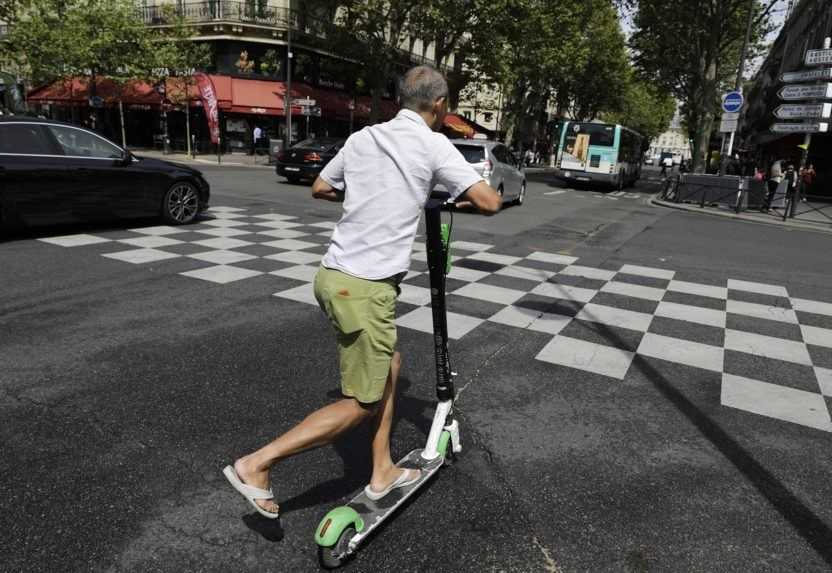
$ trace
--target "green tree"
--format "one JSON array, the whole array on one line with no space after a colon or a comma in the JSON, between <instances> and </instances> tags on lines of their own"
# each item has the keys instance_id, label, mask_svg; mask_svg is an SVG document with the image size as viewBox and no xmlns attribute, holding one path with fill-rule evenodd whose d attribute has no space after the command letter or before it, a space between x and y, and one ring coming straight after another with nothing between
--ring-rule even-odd
<instances>
[{"instance_id":1,"label":"green tree","mask_svg":"<svg viewBox=\"0 0 832 573\"><path fill-rule=\"evenodd\" d=\"M643 77L671 92L682 104L682 114L693 140L694 171L703 172L714 120L719 108L720 93L734 84L741 45L745 36L748 10L753 9L755 13L751 37L752 47L757 45L767 30L766 15L771 6L770 2L742 0L638 0L634 21L635 29L631 39L635 63Z\"/></svg>"},{"instance_id":2,"label":"green tree","mask_svg":"<svg viewBox=\"0 0 832 573\"><path fill-rule=\"evenodd\" d=\"M157 82L164 82L171 90L166 92L167 99L176 107L185 107L185 134L186 148L187 154L192 156L190 120L190 89L195 83L194 74L207 68L211 64L212 52L209 43L194 41L193 36L193 29L181 12L171 5L163 7L162 17L165 25L156 29L151 39L153 48L153 66L150 79Z\"/></svg>"},{"instance_id":3,"label":"green tree","mask_svg":"<svg viewBox=\"0 0 832 573\"><path fill-rule=\"evenodd\" d=\"M109 77L122 87L133 79L147 76L152 59L149 33L134 2L130 0L38 0L20 12L10 28L5 55L18 64L19 69L24 70L30 81L35 84L81 76L87 77L91 97L95 96L98 78ZM93 116L98 124L98 110Z\"/></svg>"},{"instance_id":4,"label":"green tree","mask_svg":"<svg viewBox=\"0 0 832 573\"><path fill-rule=\"evenodd\" d=\"M627 77L626 85L622 94L622 104L617 111L602 114L602 120L611 123L618 123L634 129L643 135L645 147L654 139L666 130L676 112L676 103L672 95L658 87L648 83L636 77L631 70Z\"/></svg>"},{"instance_id":5,"label":"green tree","mask_svg":"<svg viewBox=\"0 0 832 573\"><path fill-rule=\"evenodd\" d=\"M372 101L370 116L370 123L376 123L380 116L380 103L382 94L388 81L396 75L397 65L403 58L402 48L413 30L411 18L418 4L409 0L352 0L337 2L338 7L330 33L334 48L340 53L363 64L360 69L360 76L356 81L362 81L370 91Z\"/></svg>"}]
</instances>

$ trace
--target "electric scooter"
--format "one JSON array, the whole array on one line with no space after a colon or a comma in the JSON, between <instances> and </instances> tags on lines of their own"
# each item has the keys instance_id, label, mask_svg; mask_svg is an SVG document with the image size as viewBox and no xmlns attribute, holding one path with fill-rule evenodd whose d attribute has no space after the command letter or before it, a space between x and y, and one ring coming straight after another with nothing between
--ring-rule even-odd
<instances>
[{"instance_id":1,"label":"electric scooter","mask_svg":"<svg viewBox=\"0 0 832 573\"><path fill-rule=\"evenodd\" d=\"M328 569L337 568L350 559L365 540L410 497L430 480L444 464L449 462L461 449L458 421L453 418L453 404L455 395L448 352L447 318L445 302L445 277L450 269L450 236L452 225L441 224L441 209L449 195L433 192L425 207L426 241L430 281L436 372L436 388L438 403L425 447L410 452L396 464L399 468L421 469L420 479L411 484L395 489L377 501L369 499L363 490L348 503L332 510L322 519L315 534L321 566Z\"/></svg>"}]
</instances>

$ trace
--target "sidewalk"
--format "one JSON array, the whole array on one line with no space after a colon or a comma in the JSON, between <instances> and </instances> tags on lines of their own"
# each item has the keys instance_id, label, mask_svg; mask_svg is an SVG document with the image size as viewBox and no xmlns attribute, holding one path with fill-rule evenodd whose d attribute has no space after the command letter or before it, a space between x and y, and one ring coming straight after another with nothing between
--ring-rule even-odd
<instances>
[{"instance_id":1,"label":"sidewalk","mask_svg":"<svg viewBox=\"0 0 832 573\"><path fill-rule=\"evenodd\" d=\"M267 155L258 155L226 154L222 155L219 164L216 155L203 154L197 155L193 158L182 152L165 154L158 150L146 149L133 149L136 156L153 158L182 163L198 165L207 165L223 167L232 167L237 168L241 167L267 169L274 169L274 165L267 163L269 159Z\"/></svg>"},{"instance_id":2,"label":"sidewalk","mask_svg":"<svg viewBox=\"0 0 832 573\"><path fill-rule=\"evenodd\" d=\"M692 212L735 219L750 222L766 224L793 229L808 230L827 233L832 233L832 204L826 203L806 203L802 202L798 205L796 217L782 221L782 209L775 215L752 210L744 211L737 213L726 207L701 207L697 204L687 203L678 203L660 200L657 193L651 199L652 204L675 209Z\"/></svg>"}]
</instances>

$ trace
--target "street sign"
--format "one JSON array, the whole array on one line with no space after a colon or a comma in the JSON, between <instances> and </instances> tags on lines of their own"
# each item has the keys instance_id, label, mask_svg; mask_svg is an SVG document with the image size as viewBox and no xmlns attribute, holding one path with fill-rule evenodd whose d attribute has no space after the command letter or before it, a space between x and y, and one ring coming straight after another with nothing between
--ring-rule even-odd
<instances>
[{"instance_id":1,"label":"street sign","mask_svg":"<svg viewBox=\"0 0 832 573\"><path fill-rule=\"evenodd\" d=\"M817 50L808 50L806 54L805 63L807 65L817 65L832 64L832 49L821 49Z\"/></svg>"},{"instance_id":2,"label":"street sign","mask_svg":"<svg viewBox=\"0 0 832 573\"><path fill-rule=\"evenodd\" d=\"M779 99L788 100L797 100L821 98L832 98L832 83L826 83L817 84L796 84L783 87L778 93Z\"/></svg>"},{"instance_id":3,"label":"street sign","mask_svg":"<svg viewBox=\"0 0 832 573\"><path fill-rule=\"evenodd\" d=\"M315 106L317 100L306 98L301 99L296 99L292 100L292 105L295 106L306 107L310 107Z\"/></svg>"},{"instance_id":4,"label":"street sign","mask_svg":"<svg viewBox=\"0 0 832 573\"><path fill-rule=\"evenodd\" d=\"M775 133L802 133L806 134L811 133L827 133L829 129L829 124L825 122L820 122L816 123L776 123L771 126L770 130Z\"/></svg>"},{"instance_id":5,"label":"street sign","mask_svg":"<svg viewBox=\"0 0 832 573\"><path fill-rule=\"evenodd\" d=\"M305 106L301 108L301 115L307 116L311 116L320 117L321 115L321 108L316 106Z\"/></svg>"},{"instance_id":6,"label":"street sign","mask_svg":"<svg viewBox=\"0 0 832 573\"><path fill-rule=\"evenodd\" d=\"M720 118L724 121L738 121L740 116L739 112L726 112L722 114L722 118Z\"/></svg>"},{"instance_id":7,"label":"street sign","mask_svg":"<svg viewBox=\"0 0 832 573\"><path fill-rule=\"evenodd\" d=\"M823 68L823 69L796 71L783 73L780 78L782 82L787 83L801 81L826 80L832 80L832 68Z\"/></svg>"},{"instance_id":8,"label":"street sign","mask_svg":"<svg viewBox=\"0 0 832 573\"><path fill-rule=\"evenodd\" d=\"M744 98L741 92L733 91L725 94L722 100L722 110L729 113L739 112L743 106Z\"/></svg>"},{"instance_id":9,"label":"street sign","mask_svg":"<svg viewBox=\"0 0 832 573\"><path fill-rule=\"evenodd\" d=\"M832 114L832 103L822 103L820 104L789 104L779 106L774 112L776 117L780 119L829 119Z\"/></svg>"},{"instance_id":10,"label":"street sign","mask_svg":"<svg viewBox=\"0 0 832 573\"><path fill-rule=\"evenodd\" d=\"M738 125L738 120L727 120L723 118L721 122L719 131L723 133L728 133L737 131Z\"/></svg>"}]
</instances>

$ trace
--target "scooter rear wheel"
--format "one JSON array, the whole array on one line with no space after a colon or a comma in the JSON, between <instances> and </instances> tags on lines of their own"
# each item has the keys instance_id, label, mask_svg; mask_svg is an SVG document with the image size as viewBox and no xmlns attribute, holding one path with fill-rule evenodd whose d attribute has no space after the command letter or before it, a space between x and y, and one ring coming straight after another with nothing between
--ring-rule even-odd
<instances>
[{"instance_id":1,"label":"scooter rear wheel","mask_svg":"<svg viewBox=\"0 0 832 573\"><path fill-rule=\"evenodd\" d=\"M320 565L326 569L335 569L346 563L352 557L347 552L349 542L356 533L355 527L347 527L341 534L335 544L327 547L321 546L318 547L318 554Z\"/></svg>"}]
</instances>

